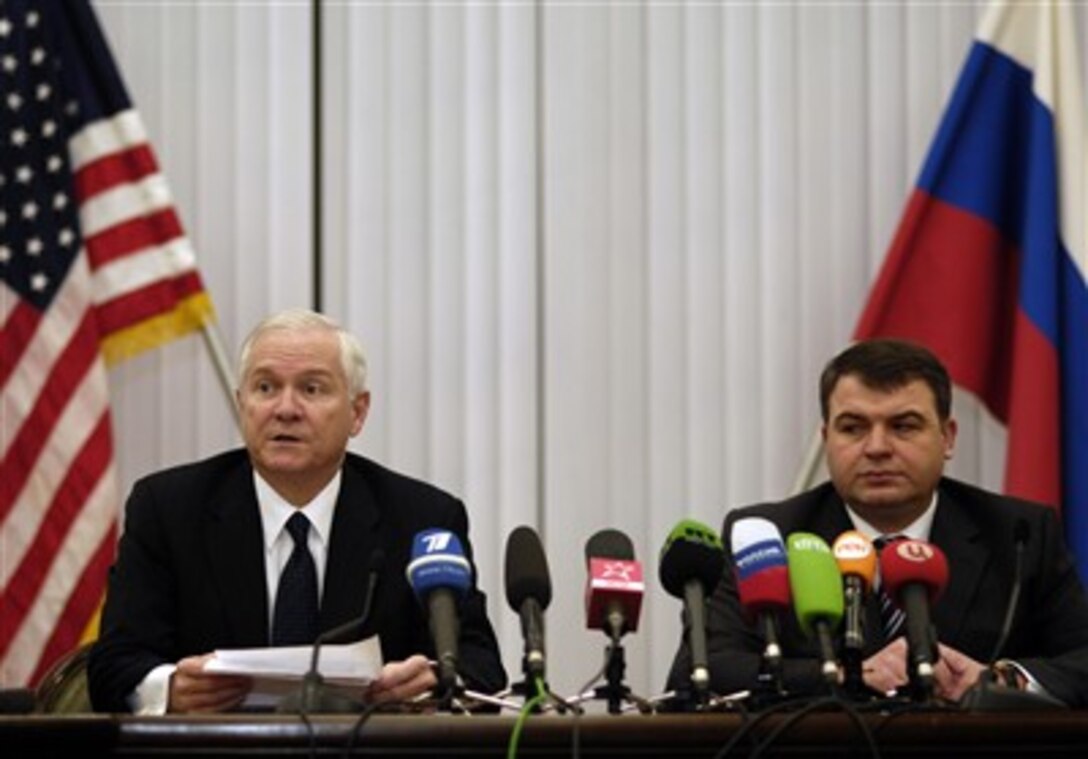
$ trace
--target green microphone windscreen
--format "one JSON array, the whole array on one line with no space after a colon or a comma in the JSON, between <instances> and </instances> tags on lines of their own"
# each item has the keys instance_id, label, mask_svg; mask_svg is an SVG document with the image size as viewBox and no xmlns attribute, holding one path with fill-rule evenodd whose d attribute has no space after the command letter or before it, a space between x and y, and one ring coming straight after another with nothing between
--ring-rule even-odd
<instances>
[{"instance_id":1,"label":"green microphone windscreen","mask_svg":"<svg viewBox=\"0 0 1088 759\"><path fill-rule=\"evenodd\" d=\"M844 610L844 601L841 574L831 549L823 539L813 533L790 533L787 539L787 551L791 591L796 617L806 635L813 636L816 622L825 621L832 630L840 623Z\"/></svg>"}]
</instances>

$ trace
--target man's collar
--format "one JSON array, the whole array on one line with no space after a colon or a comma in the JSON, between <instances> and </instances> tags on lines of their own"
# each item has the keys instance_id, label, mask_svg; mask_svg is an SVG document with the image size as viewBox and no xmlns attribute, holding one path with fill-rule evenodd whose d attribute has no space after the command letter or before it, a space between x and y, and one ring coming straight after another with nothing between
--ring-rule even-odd
<instances>
[{"instance_id":1,"label":"man's collar","mask_svg":"<svg viewBox=\"0 0 1088 759\"><path fill-rule=\"evenodd\" d=\"M306 514L322 543L327 546L329 541L334 510L341 486L342 470L338 470L328 484L308 503L299 508L287 502L254 468L253 473L258 503L261 515L264 543L266 551L277 538L292 514L301 511Z\"/></svg>"},{"instance_id":2,"label":"man's collar","mask_svg":"<svg viewBox=\"0 0 1088 759\"><path fill-rule=\"evenodd\" d=\"M915 520L903 529L895 531L895 535L903 536L911 539L929 542L930 536L935 515L938 498L938 491L934 490L929 504L924 512ZM872 540L885 534L860 516L853 508L846 504L846 512L856 530Z\"/></svg>"}]
</instances>

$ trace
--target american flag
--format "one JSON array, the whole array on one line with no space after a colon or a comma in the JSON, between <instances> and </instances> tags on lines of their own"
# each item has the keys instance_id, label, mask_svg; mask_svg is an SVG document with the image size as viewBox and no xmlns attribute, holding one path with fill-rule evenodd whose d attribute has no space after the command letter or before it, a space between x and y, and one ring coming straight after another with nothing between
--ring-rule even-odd
<instances>
[{"instance_id":1,"label":"american flag","mask_svg":"<svg viewBox=\"0 0 1088 759\"><path fill-rule=\"evenodd\" d=\"M78 645L97 610L114 553L119 506L105 366L200 327L212 318L212 308L139 116L134 111L87 0L0 0L0 413L0 686L34 684L57 658Z\"/></svg>"}]
</instances>

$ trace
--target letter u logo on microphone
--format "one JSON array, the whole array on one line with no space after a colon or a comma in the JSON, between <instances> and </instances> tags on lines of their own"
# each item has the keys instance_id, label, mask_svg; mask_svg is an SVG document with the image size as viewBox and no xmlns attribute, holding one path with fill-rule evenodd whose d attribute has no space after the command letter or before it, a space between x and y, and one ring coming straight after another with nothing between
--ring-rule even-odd
<instances>
[{"instance_id":1,"label":"letter u logo on microphone","mask_svg":"<svg viewBox=\"0 0 1088 759\"><path fill-rule=\"evenodd\" d=\"M899 542L896 546L896 551L900 557L906 560L918 563L922 563L928 561L933 558L934 554L933 549L927 544L919 541L909 540Z\"/></svg>"}]
</instances>

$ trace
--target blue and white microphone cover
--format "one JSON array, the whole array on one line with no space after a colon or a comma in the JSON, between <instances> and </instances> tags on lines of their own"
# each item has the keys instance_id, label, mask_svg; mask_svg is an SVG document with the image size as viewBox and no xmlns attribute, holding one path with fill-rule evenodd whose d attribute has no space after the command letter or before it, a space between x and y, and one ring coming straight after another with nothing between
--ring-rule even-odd
<instances>
[{"instance_id":1,"label":"blue and white microphone cover","mask_svg":"<svg viewBox=\"0 0 1088 759\"><path fill-rule=\"evenodd\" d=\"M429 529L417 533L413 540L412 557L406 569L406 578L418 597L423 598L432 590L442 587L448 588L462 594L470 587L472 578L471 566L465 555L459 538L452 531L440 529Z\"/></svg>"}]
</instances>

